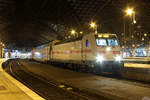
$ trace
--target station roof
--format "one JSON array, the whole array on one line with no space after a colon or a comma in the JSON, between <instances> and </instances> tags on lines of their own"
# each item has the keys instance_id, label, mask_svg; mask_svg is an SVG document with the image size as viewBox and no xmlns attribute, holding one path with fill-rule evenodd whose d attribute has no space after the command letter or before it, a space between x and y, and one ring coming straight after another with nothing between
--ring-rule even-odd
<instances>
[{"instance_id":1,"label":"station roof","mask_svg":"<svg viewBox=\"0 0 150 100\"><path fill-rule=\"evenodd\" d=\"M89 30L89 25L90 21L94 21L97 23L98 27L98 31L103 32L118 33L116 34L121 35L123 32L124 23L125 19L128 19L125 15L124 11L126 7L133 7L133 8L136 12L136 20L137 22L134 28L138 31L141 32L150 32L150 0L0 0L0 40L6 45L10 48L14 48L15 47L19 48L26 47L33 47L56 39L60 39L64 36L63 35L68 33L68 31L72 28L83 31L85 30Z\"/></svg>"}]
</instances>

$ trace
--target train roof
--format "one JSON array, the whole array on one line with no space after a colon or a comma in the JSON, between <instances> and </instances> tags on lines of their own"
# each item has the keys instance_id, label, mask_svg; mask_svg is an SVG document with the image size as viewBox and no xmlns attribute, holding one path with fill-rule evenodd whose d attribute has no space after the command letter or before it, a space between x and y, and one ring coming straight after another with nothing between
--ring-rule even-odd
<instances>
[{"instance_id":1,"label":"train roof","mask_svg":"<svg viewBox=\"0 0 150 100\"><path fill-rule=\"evenodd\" d=\"M66 43L71 42L82 40L82 36L81 36L77 38L73 38L61 41L55 43L55 45Z\"/></svg>"},{"instance_id":2,"label":"train roof","mask_svg":"<svg viewBox=\"0 0 150 100\"><path fill-rule=\"evenodd\" d=\"M103 38L116 38L118 36L116 34L104 33L97 33L99 34L95 35L96 37Z\"/></svg>"}]
</instances>

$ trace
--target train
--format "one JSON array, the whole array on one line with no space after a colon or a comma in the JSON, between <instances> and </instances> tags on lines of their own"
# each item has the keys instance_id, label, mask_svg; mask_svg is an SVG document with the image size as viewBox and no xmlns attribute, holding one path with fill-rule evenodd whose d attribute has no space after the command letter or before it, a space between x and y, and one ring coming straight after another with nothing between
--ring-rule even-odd
<instances>
[{"instance_id":1,"label":"train","mask_svg":"<svg viewBox=\"0 0 150 100\"><path fill-rule=\"evenodd\" d=\"M58 63L72 65L73 68L79 69L83 69L83 68L97 72L110 73L118 73L120 70L122 66L121 59L121 50L118 39L116 34L106 33L100 33L96 34L92 33L90 33L77 38L65 40L63 41L53 41L44 45L40 46L37 47L32 49L32 59L36 60L37 61L43 62Z\"/></svg>"}]
</instances>

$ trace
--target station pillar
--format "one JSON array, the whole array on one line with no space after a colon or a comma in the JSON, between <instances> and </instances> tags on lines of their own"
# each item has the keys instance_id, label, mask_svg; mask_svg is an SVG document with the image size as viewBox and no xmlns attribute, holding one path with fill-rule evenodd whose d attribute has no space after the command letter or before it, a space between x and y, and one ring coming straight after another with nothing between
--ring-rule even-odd
<instances>
[{"instance_id":1,"label":"station pillar","mask_svg":"<svg viewBox=\"0 0 150 100\"><path fill-rule=\"evenodd\" d=\"M146 52L148 58L149 56L149 45L146 46Z\"/></svg>"},{"instance_id":2,"label":"station pillar","mask_svg":"<svg viewBox=\"0 0 150 100\"><path fill-rule=\"evenodd\" d=\"M3 48L4 47L0 46L0 58L3 58Z\"/></svg>"}]
</instances>

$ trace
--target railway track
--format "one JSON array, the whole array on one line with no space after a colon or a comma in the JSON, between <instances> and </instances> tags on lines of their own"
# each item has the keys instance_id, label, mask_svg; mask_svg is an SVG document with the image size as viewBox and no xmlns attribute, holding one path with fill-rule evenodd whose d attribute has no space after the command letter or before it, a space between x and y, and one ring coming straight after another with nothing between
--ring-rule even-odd
<instances>
[{"instance_id":1,"label":"railway track","mask_svg":"<svg viewBox=\"0 0 150 100\"><path fill-rule=\"evenodd\" d=\"M95 96L84 93L79 90L72 87L68 86L64 84L58 83L48 80L45 79L32 73L28 72L27 72L24 70L19 62L19 61L14 60L12 61L11 61L5 69L7 72L19 81L21 82L35 92L47 100L92 100L90 99L94 100L98 100L100 98L103 100L108 100L104 97L98 96L97 95Z\"/></svg>"}]
</instances>

